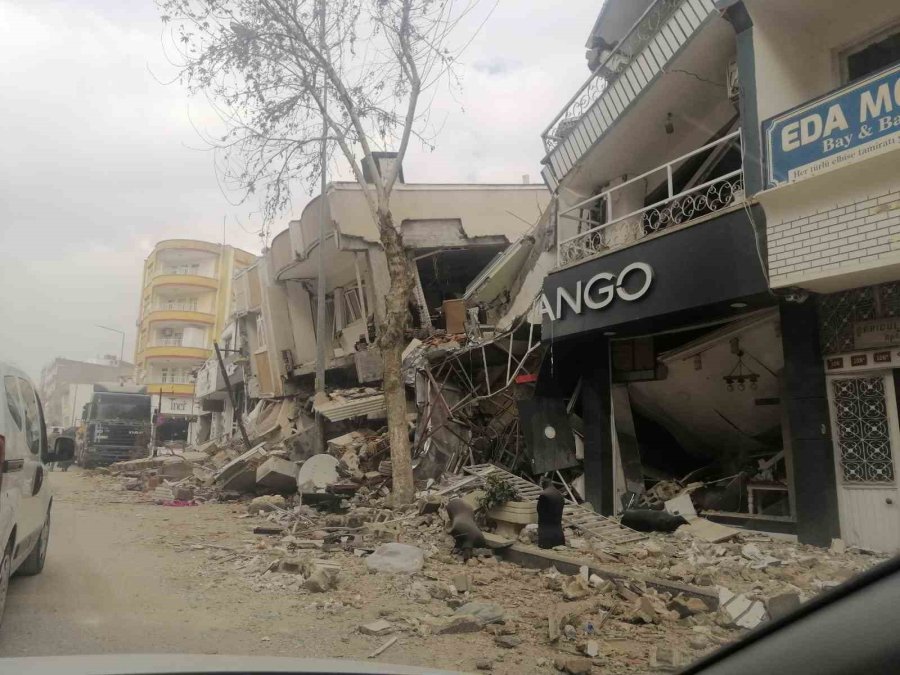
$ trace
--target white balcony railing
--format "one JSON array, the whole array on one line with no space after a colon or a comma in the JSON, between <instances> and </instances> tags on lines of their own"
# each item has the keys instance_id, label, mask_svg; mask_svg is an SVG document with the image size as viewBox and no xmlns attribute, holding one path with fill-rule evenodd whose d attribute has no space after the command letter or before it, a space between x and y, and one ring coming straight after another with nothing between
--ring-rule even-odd
<instances>
[{"instance_id":1,"label":"white balcony railing","mask_svg":"<svg viewBox=\"0 0 900 675\"><path fill-rule=\"evenodd\" d=\"M557 227L558 247L558 266L564 266L638 240L673 225L684 224L744 200L743 172L740 168L717 176L676 193L673 186L674 173L685 161L702 153L726 152L732 145L736 145L743 159L740 131L735 131L680 157L580 202L559 213L559 217L576 221L582 226L586 225L590 228L564 239L559 238L561 228ZM613 193L639 181L643 184L665 183L668 192L665 198L623 215L613 214ZM604 222L596 221L599 216Z\"/></svg>"},{"instance_id":2,"label":"white balcony railing","mask_svg":"<svg viewBox=\"0 0 900 675\"><path fill-rule=\"evenodd\" d=\"M160 337L155 340L153 346L159 347L160 346L183 346L183 337Z\"/></svg>"},{"instance_id":3,"label":"white balcony railing","mask_svg":"<svg viewBox=\"0 0 900 675\"><path fill-rule=\"evenodd\" d=\"M158 303L151 305L151 311L189 311L193 312L204 311L199 309L198 308L198 304L196 300L192 302L166 303Z\"/></svg>"},{"instance_id":4,"label":"white balcony railing","mask_svg":"<svg viewBox=\"0 0 900 675\"><path fill-rule=\"evenodd\" d=\"M568 102L542 134L546 155L541 173L548 186L555 191L564 178L634 104L652 83L668 69L684 47L697 34L710 18L718 15L714 0L655 0Z\"/></svg>"}]
</instances>

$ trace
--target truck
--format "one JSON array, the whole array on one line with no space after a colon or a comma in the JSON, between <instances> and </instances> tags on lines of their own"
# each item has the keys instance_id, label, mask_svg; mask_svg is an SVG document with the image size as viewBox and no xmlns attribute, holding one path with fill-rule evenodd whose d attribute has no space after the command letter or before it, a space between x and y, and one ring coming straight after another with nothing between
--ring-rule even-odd
<instances>
[{"instance_id":1,"label":"truck","mask_svg":"<svg viewBox=\"0 0 900 675\"><path fill-rule=\"evenodd\" d=\"M90 401L84 406L80 431L78 435L76 451L76 463L85 468L105 466L115 462L147 456L151 435L151 397L145 386L114 384L94 384Z\"/></svg>"}]
</instances>

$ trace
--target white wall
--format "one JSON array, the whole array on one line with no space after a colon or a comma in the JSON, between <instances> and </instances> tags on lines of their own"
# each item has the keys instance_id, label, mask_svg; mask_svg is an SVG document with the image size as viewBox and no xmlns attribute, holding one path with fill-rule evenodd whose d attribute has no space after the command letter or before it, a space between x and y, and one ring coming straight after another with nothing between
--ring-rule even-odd
<instances>
[{"instance_id":1,"label":"white wall","mask_svg":"<svg viewBox=\"0 0 900 675\"><path fill-rule=\"evenodd\" d=\"M879 30L900 22L900 4L877 0L790 0L745 0L754 25L753 29L758 112L760 122L841 86L841 79L838 54L847 48L869 37Z\"/></svg>"}]
</instances>

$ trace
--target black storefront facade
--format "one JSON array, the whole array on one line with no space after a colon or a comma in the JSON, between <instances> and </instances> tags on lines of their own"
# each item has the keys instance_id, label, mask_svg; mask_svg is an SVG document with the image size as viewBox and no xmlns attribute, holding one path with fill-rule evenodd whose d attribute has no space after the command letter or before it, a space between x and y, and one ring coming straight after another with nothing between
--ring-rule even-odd
<instances>
[{"instance_id":1,"label":"black storefront facade","mask_svg":"<svg viewBox=\"0 0 900 675\"><path fill-rule=\"evenodd\" d=\"M798 303L770 292L761 260L764 256L764 214L757 205L714 215L710 219L670 229L627 246L548 274L541 299L542 337L550 355L538 381L537 395L560 396L574 377L580 380L580 404L584 427L584 496L598 512L609 515L619 511L614 486L615 448L612 413L613 349L624 341L645 336L721 324L767 309L778 315L784 360L779 401L784 410L784 446L792 458L794 515L791 523L759 528L796 533L801 542L825 545L840 535L828 412L815 309L812 303Z\"/></svg>"}]
</instances>

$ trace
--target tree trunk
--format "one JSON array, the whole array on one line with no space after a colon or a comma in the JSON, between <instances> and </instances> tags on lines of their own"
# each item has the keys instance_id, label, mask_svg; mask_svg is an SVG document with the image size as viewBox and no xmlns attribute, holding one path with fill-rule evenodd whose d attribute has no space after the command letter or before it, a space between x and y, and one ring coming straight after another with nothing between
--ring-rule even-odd
<instances>
[{"instance_id":1,"label":"tree trunk","mask_svg":"<svg viewBox=\"0 0 900 675\"><path fill-rule=\"evenodd\" d=\"M406 415L406 394L401 372L402 354L405 347L405 331L408 319L408 301L413 288L413 278L403 245L401 233L394 227L391 211L379 211L379 222L380 238L385 252L391 284L386 299L386 312L379 339L382 352L384 369L383 382L387 413L393 480L393 503L398 504L408 504L414 500L414 490L410 443Z\"/></svg>"}]
</instances>

